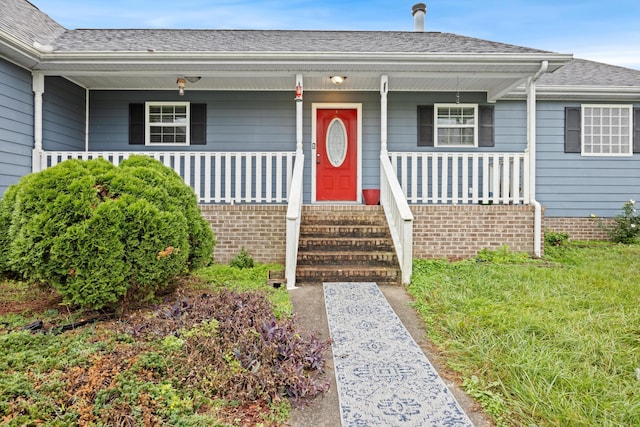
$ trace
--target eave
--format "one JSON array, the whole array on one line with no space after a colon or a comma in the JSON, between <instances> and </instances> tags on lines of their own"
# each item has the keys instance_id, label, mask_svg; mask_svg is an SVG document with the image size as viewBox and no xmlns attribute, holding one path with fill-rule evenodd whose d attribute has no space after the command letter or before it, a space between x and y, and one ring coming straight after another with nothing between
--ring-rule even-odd
<instances>
[{"instance_id":1,"label":"eave","mask_svg":"<svg viewBox=\"0 0 640 427\"><path fill-rule=\"evenodd\" d=\"M640 87L636 86L572 86L568 85L558 86L545 86L541 85L536 88L537 100L562 101L566 101L570 100L577 101L604 101L618 102L616 101L640 102ZM526 99L526 93L523 87L519 87L504 97L505 100L521 100Z\"/></svg>"},{"instance_id":2,"label":"eave","mask_svg":"<svg viewBox=\"0 0 640 427\"><path fill-rule=\"evenodd\" d=\"M0 30L0 56L21 67L29 69L33 69L40 61L41 57L41 51L32 46L30 46L22 41L5 32Z\"/></svg>"},{"instance_id":3,"label":"eave","mask_svg":"<svg viewBox=\"0 0 640 427\"><path fill-rule=\"evenodd\" d=\"M485 92L490 102L507 93L538 70L542 61L549 61L551 71L570 61L573 56L549 53L514 54L449 53L429 54L377 52L360 53L326 52L150 52L55 52L43 54L35 69L47 75L63 76L86 88L94 90L174 90L176 77L186 75L203 77L191 87L195 90L291 90L295 74L302 73L305 79L305 90L379 91L379 75L389 75L389 91L458 91ZM329 83L328 78L333 73L341 73L349 77L346 83L338 87Z\"/></svg>"}]
</instances>

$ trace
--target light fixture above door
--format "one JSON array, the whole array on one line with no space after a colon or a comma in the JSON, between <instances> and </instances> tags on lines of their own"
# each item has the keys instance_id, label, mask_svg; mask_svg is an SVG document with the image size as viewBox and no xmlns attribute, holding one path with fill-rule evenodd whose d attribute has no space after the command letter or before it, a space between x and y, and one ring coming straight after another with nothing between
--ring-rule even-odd
<instances>
[{"instance_id":1,"label":"light fixture above door","mask_svg":"<svg viewBox=\"0 0 640 427\"><path fill-rule=\"evenodd\" d=\"M340 85L348 78L345 76L335 75L330 77L331 82L336 85Z\"/></svg>"}]
</instances>

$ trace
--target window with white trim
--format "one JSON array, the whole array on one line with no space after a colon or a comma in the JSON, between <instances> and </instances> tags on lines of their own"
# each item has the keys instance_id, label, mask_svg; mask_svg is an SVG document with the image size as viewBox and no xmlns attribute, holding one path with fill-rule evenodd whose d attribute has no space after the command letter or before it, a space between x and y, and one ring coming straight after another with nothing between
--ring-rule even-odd
<instances>
[{"instance_id":1,"label":"window with white trim","mask_svg":"<svg viewBox=\"0 0 640 427\"><path fill-rule=\"evenodd\" d=\"M145 145L160 145L164 146L175 145L189 145L190 141L190 104L187 102L147 102L145 105L145 125L146 129L145 136Z\"/></svg>"},{"instance_id":2,"label":"window with white trim","mask_svg":"<svg viewBox=\"0 0 640 427\"><path fill-rule=\"evenodd\" d=\"M632 105L582 105L581 129L582 139L582 155L587 156L631 156L633 153L632 138L633 132Z\"/></svg>"},{"instance_id":3,"label":"window with white trim","mask_svg":"<svg viewBox=\"0 0 640 427\"><path fill-rule=\"evenodd\" d=\"M434 109L435 137L435 146L440 147L478 147L478 104L435 104Z\"/></svg>"}]
</instances>

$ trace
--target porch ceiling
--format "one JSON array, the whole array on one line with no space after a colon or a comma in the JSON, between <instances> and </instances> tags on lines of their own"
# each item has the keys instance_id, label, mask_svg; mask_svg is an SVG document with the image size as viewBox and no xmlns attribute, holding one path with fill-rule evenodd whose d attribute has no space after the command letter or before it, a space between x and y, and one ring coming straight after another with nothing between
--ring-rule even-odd
<instances>
[{"instance_id":1,"label":"porch ceiling","mask_svg":"<svg viewBox=\"0 0 640 427\"><path fill-rule=\"evenodd\" d=\"M350 59L315 56L304 58L281 58L277 60L266 58L243 58L239 57L211 58L168 58L164 61L114 61L103 58L61 58L54 54L36 67L45 74L62 76L90 90L176 90L176 78L182 76L197 76L202 78L197 83L187 83L187 90L295 91L295 74L303 74L305 91L380 91L380 75L389 75L389 91L440 91L487 92L489 100L494 100L507 93L539 70L541 61L549 60L549 71L554 71L571 58L556 54L546 55L529 55L525 57L501 56L474 58L467 55L452 55L445 57L432 58L425 56L419 58L400 55L388 58L360 57ZM331 83L329 77L336 74L348 77L340 87Z\"/></svg>"}]
</instances>

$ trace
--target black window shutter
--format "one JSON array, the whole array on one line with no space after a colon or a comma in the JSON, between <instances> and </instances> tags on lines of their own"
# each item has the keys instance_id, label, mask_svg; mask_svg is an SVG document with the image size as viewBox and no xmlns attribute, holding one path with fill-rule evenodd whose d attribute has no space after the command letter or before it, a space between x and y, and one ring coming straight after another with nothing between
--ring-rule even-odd
<instances>
[{"instance_id":1,"label":"black window shutter","mask_svg":"<svg viewBox=\"0 0 640 427\"><path fill-rule=\"evenodd\" d=\"M190 119L190 145L206 145L206 116L207 104L191 104Z\"/></svg>"},{"instance_id":2,"label":"black window shutter","mask_svg":"<svg viewBox=\"0 0 640 427\"><path fill-rule=\"evenodd\" d=\"M640 153L640 108L634 108L633 111L633 153Z\"/></svg>"},{"instance_id":3,"label":"black window shutter","mask_svg":"<svg viewBox=\"0 0 640 427\"><path fill-rule=\"evenodd\" d=\"M145 104L129 104L129 144L134 145L145 145Z\"/></svg>"},{"instance_id":4,"label":"black window shutter","mask_svg":"<svg viewBox=\"0 0 640 427\"><path fill-rule=\"evenodd\" d=\"M495 147L494 119L494 106L479 106L478 113L479 111L479 121L478 136L479 140L478 147Z\"/></svg>"},{"instance_id":5,"label":"black window shutter","mask_svg":"<svg viewBox=\"0 0 640 427\"><path fill-rule=\"evenodd\" d=\"M418 106L418 146L427 147L434 147L434 108L433 104L428 106Z\"/></svg>"},{"instance_id":6,"label":"black window shutter","mask_svg":"<svg viewBox=\"0 0 640 427\"><path fill-rule=\"evenodd\" d=\"M565 144L564 153L581 153L581 111L580 107L565 107Z\"/></svg>"}]
</instances>

